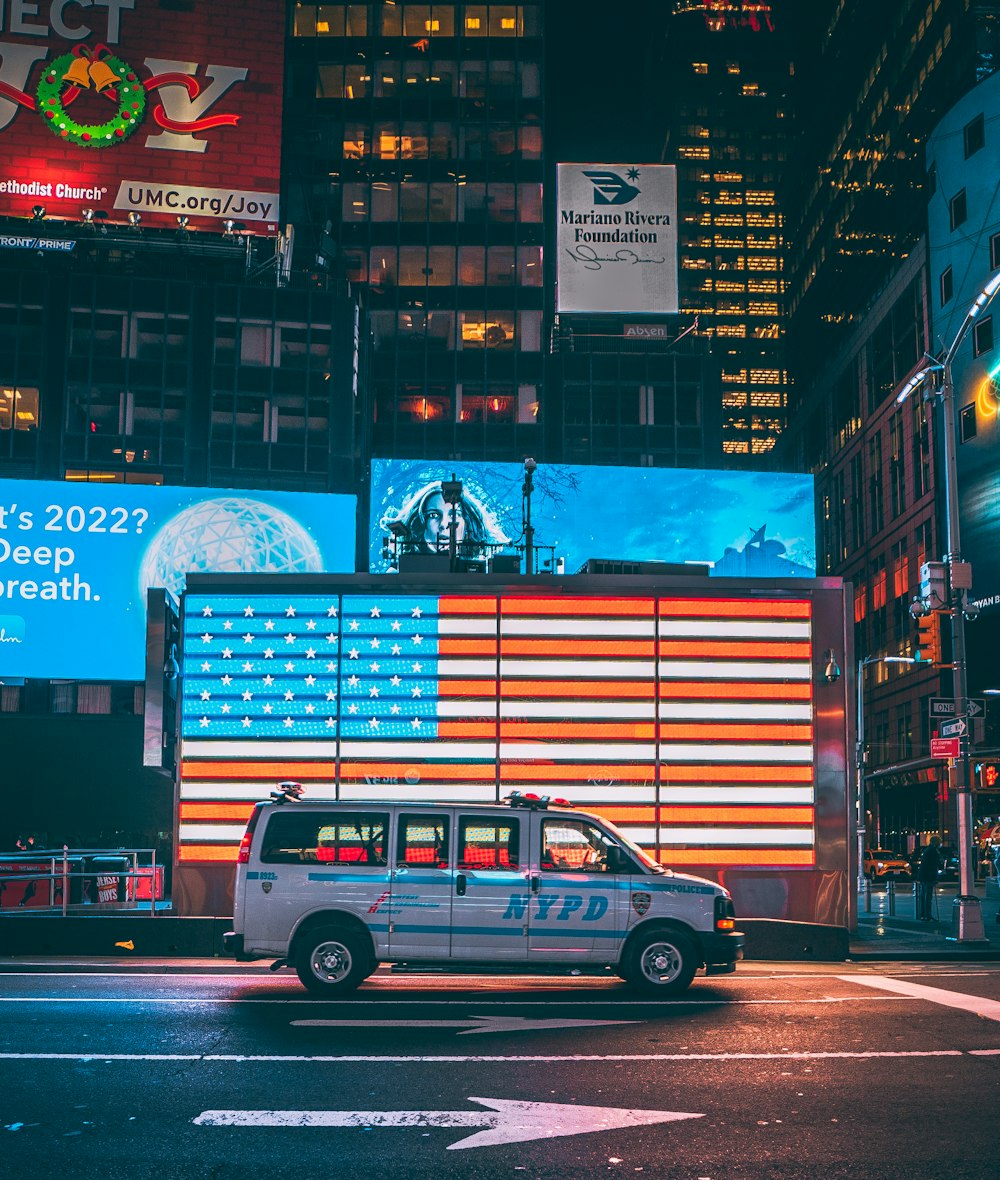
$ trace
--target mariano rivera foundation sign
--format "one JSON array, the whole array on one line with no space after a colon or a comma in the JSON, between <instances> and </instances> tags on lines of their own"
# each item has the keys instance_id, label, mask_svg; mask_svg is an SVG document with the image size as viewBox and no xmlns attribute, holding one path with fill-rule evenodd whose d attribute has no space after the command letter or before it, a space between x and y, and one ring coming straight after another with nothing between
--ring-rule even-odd
<instances>
[{"instance_id":1,"label":"mariano rivera foundation sign","mask_svg":"<svg viewBox=\"0 0 1000 1180\"><path fill-rule=\"evenodd\" d=\"M678 312L676 168L662 165L559 164L558 169L557 252L558 312L666 314Z\"/></svg>"}]
</instances>

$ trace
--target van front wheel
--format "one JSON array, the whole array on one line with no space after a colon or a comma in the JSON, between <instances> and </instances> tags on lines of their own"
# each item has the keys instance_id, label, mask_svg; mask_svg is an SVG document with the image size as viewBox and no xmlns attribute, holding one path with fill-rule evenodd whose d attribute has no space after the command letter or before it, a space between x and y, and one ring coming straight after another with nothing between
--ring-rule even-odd
<instances>
[{"instance_id":1,"label":"van front wheel","mask_svg":"<svg viewBox=\"0 0 1000 1180\"><path fill-rule=\"evenodd\" d=\"M369 973L369 957L365 953L359 938L352 932L336 927L325 927L314 931L305 939L297 956L296 970L300 980L309 991L318 995L329 996L347 993L355 989Z\"/></svg>"},{"instance_id":2,"label":"van front wheel","mask_svg":"<svg viewBox=\"0 0 1000 1180\"><path fill-rule=\"evenodd\" d=\"M683 934L672 930L658 930L638 940L632 949L624 968L624 974L633 987L648 993L663 995L679 994L688 988L694 976L698 962L696 951L689 938Z\"/></svg>"}]
</instances>

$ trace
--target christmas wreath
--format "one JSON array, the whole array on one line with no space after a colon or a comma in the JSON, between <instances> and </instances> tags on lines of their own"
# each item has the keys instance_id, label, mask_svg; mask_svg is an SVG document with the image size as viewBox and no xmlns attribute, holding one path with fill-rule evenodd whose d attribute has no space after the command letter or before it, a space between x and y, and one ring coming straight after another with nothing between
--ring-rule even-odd
<instances>
[{"instance_id":1,"label":"christmas wreath","mask_svg":"<svg viewBox=\"0 0 1000 1180\"><path fill-rule=\"evenodd\" d=\"M103 45L99 50L107 56L90 56L86 48L79 47L53 60L43 74L36 93L36 108L56 136L83 147L100 148L120 143L136 130L144 117L146 105L145 87L128 63L110 53ZM104 124L83 124L75 121L66 110L82 89L91 87L117 104L116 114Z\"/></svg>"}]
</instances>

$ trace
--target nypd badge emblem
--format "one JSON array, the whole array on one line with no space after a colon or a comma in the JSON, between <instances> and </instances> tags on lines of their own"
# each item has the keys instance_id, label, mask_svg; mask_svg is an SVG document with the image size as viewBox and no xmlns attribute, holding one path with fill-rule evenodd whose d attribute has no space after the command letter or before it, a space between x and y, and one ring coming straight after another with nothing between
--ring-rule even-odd
<instances>
[{"instance_id":1,"label":"nypd badge emblem","mask_svg":"<svg viewBox=\"0 0 1000 1180\"><path fill-rule=\"evenodd\" d=\"M636 892L631 895L631 900L632 906L639 917L643 916L648 912L651 902L651 894L644 892Z\"/></svg>"}]
</instances>

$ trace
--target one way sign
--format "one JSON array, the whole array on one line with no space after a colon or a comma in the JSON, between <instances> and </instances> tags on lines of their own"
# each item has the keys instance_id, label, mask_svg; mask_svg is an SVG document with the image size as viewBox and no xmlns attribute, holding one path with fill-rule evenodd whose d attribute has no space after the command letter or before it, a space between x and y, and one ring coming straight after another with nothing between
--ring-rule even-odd
<instances>
[{"instance_id":1,"label":"one way sign","mask_svg":"<svg viewBox=\"0 0 1000 1180\"><path fill-rule=\"evenodd\" d=\"M959 737L966 735L968 727L965 718L957 718L940 724L940 735L942 738Z\"/></svg>"},{"instance_id":2,"label":"one way sign","mask_svg":"<svg viewBox=\"0 0 1000 1180\"><path fill-rule=\"evenodd\" d=\"M930 698L929 703L930 718L952 717L956 715L956 700L952 698ZM966 700L966 716L972 718L982 716L985 712L985 698L971 698Z\"/></svg>"}]
</instances>

